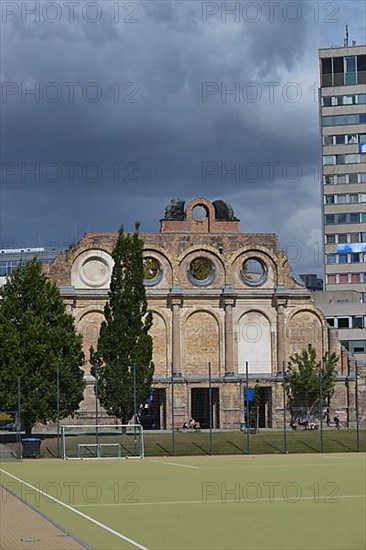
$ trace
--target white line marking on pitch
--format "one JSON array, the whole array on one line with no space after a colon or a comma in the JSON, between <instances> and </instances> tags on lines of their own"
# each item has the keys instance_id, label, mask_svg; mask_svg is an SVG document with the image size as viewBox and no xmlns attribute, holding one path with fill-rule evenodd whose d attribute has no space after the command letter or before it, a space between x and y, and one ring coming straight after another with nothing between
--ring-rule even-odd
<instances>
[{"instance_id":1,"label":"white line marking on pitch","mask_svg":"<svg viewBox=\"0 0 366 550\"><path fill-rule=\"evenodd\" d=\"M344 456L335 456L327 455L329 456L325 455L320 455L320 458L335 458L339 460L344 460Z\"/></svg>"},{"instance_id":2,"label":"white line marking on pitch","mask_svg":"<svg viewBox=\"0 0 366 550\"><path fill-rule=\"evenodd\" d=\"M148 460L148 462L160 464L168 465L186 468L191 469L199 470L201 468L194 466L181 464L179 463L174 463L161 461L153 460Z\"/></svg>"},{"instance_id":3,"label":"white line marking on pitch","mask_svg":"<svg viewBox=\"0 0 366 550\"><path fill-rule=\"evenodd\" d=\"M34 486L15 476L0 467L0 471L12 478L36 491L41 494L60 505L82 517L121 539L142 550L148 550L148 548L142 545L130 538L120 533L89 516L69 505L59 500Z\"/></svg>"},{"instance_id":4,"label":"white line marking on pitch","mask_svg":"<svg viewBox=\"0 0 366 550\"><path fill-rule=\"evenodd\" d=\"M203 471L214 470L212 471L219 470L232 470L259 469L272 468L270 469L281 468L287 468L294 467L298 468L300 464L264 464L253 463L243 466L221 466L223 467L217 466L218 467L213 466L198 468ZM317 467L322 466L329 467L329 465L322 463L303 463L300 468L307 467L312 467L316 466ZM353 465L354 463L349 462L347 463L342 463L342 468L347 465Z\"/></svg>"},{"instance_id":5,"label":"white line marking on pitch","mask_svg":"<svg viewBox=\"0 0 366 550\"><path fill-rule=\"evenodd\" d=\"M197 504L220 504L233 503L238 504L248 502L244 499L237 501L233 499L224 500L211 500L203 501L205 500L187 501L172 501L150 502L123 503L85 504L74 505L80 507L94 507L117 506L140 506L171 505L190 504L188 505ZM328 495L319 496L319 500L324 500L329 498L340 499L361 498L365 498L366 495L342 495L331 497ZM287 501L282 497L270 499L264 498L253 501L249 501L250 505L254 502L262 502ZM300 500L314 500L314 495L312 496L307 496L296 499L296 502Z\"/></svg>"}]
</instances>

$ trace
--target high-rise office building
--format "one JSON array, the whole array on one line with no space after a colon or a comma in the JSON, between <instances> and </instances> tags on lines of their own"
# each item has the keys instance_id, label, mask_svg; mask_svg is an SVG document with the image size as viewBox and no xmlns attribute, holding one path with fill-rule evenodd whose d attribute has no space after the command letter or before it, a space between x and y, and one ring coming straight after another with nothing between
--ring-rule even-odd
<instances>
[{"instance_id":1,"label":"high-rise office building","mask_svg":"<svg viewBox=\"0 0 366 550\"><path fill-rule=\"evenodd\" d=\"M320 72L320 118L322 158L323 222L325 266L325 291L355 291L359 292L359 303L366 303L366 271L365 267L366 255L366 45L348 45L348 30L346 30L346 38L343 47L333 47L319 50ZM339 330L340 339L350 351L357 349L364 356L366 351L365 330L366 318L360 314L359 306L356 315L353 309L355 302L353 293L353 299L349 301L349 310L345 313L345 297L339 300L342 305L339 316L335 299L333 315L327 320Z\"/></svg>"},{"instance_id":2,"label":"high-rise office building","mask_svg":"<svg viewBox=\"0 0 366 550\"><path fill-rule=\"evenodd\" d=\"M56 246L51 246L25 247L21 248L0 248L0 286L4 285L7 279L19 265L25 265L30 259L37 258L44 264L52 264L54 260L64 248L60 248Z\"/></svg>"}]
</instances>

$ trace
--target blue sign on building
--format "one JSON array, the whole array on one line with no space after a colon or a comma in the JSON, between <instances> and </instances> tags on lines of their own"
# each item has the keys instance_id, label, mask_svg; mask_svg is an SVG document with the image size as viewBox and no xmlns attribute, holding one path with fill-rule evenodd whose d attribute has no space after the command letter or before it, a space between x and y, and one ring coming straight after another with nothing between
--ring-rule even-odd
<instances>
[{"instance_id":1,"label":"blue sign on building","mask_svg":"<svg viewBox=\"0 0 366 550\"><path fill-rule=\"evenodd\" d=\"M244 392L244 401L250 402L254 401L255 389L245 389Z\"/></svg>"}]
</instances>

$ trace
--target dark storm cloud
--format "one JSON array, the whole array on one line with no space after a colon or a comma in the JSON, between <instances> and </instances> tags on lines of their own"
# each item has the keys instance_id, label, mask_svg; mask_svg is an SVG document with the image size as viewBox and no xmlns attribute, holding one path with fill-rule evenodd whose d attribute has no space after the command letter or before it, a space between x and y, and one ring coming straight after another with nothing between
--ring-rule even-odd
<instances>
[{"instance_id":1,"label":"dark storm cloud","mask_svg":"<svg viewBox=\"0 0 366 550\"><path fill-rule=\"evenodd\" d=\"M123 21L127 14L122 1L118 24L113 19L112 2L98 2L103 9L101 20L90 24L77 10L73 24L64 17L56 23L22 21L13 15L3 26L2 80L20 88L2 104L3 161L14 164L5 180L3 168L1 242L68 241L76 231L79 235L86 231L113 231L122 223L131 228L135 219L143 221L143 231L156 230L166 204L174 195L187 199L197 196L228 198L243 221L243 230L278 232L283 244L295 238L304 252L294 268L320 270L308 249L320 236L320 196L315 164L318 160L318 107L316 103L317 48L342 42L344 22L350 23L351 6L356 29L359 33L364 8L361 2L337 2L339 22L327 23L323 4L300 2L302 17L295 23L289 22L282 14L283 2L272 22L263 2L259 4L262 16L255 24L229 17L222 23L222 12L203 18L203 2L177 1L139 2L134 24ZM39 85L41 99L38 103L29 95L21 97L21 83L29 87ZM21 162L29 169L38 163L40 180L22 172ZM100 168L99 180L92 166L85 170L91 162ZM57 168L44 172L44 166L53 162ZM319 6L317 23L311 5ZM61 90L60 101L51 102L56 92ZM239 85L239 98L229 92ZM229 172L239 166L239 178ZM73 81L74 100L69 99ZM100 92L100 97L93 103L93 97ZM70 164L75 167L70 177ZM211 5L221 7L221 1Z\"/></svg>"}]
</instances>

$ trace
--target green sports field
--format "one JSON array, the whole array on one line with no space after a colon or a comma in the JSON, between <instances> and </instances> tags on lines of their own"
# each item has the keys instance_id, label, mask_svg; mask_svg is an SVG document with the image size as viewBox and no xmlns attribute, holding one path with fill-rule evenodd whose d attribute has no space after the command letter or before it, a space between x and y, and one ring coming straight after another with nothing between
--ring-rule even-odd
<instances>
[{"instance_id":1,"label":"green sports field","mask_svg":"<svg viewBox=\"0 0 366 550\"><path fill-rule=\"evenodd\" d=\"M365 548L365 486L366 454L345 453L326 455L219 456L177 457L119 460L87 460L79 461L41 460L1 463L1 483L64 527L92 548L105 550L138 548L165 549L338 549L360 550Z\"/></svg>"}]
</instances>

